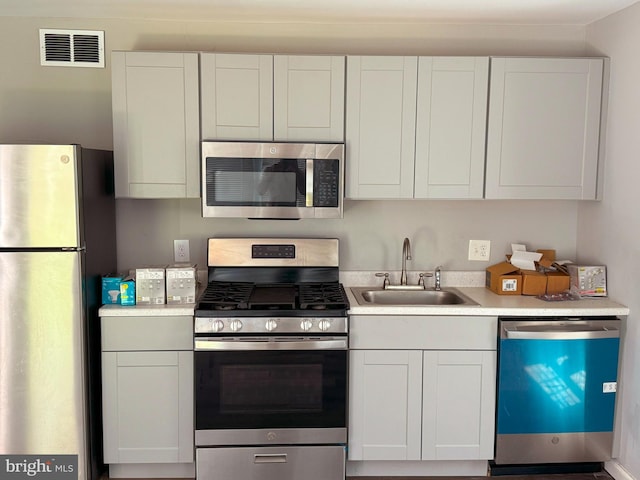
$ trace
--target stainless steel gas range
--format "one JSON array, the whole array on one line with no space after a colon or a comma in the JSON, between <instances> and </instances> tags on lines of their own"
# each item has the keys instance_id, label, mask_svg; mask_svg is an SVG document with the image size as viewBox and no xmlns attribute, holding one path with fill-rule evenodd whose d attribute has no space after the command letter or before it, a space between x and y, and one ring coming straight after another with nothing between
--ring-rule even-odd
<instances>
[{"instance_id":1,"label":"stainless steel gas range","mask_svg":"<svg viewBox=\"0 0 640 480\"><path fill-rule=\"evenodd\" d=\"M211 238L208 243L209 283L196 308L194 327L195 362L196 470L197 480L250 480L258 478L268 480L343 480L345 475L348 322L347 318L348 300L338 277L338 239L237 238Z\"/></svg>"}]
</instances>

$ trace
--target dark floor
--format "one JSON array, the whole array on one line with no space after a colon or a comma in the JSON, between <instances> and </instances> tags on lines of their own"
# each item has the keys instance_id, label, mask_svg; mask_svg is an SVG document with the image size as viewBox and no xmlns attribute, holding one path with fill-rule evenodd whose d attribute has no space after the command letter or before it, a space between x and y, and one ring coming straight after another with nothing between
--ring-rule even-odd
<instances>
[{"instance_id":1,"label":"dark floor","mask_svg":"<svg viewBox=\"0 0 640 480\"><path fill-rule=\"evenodd\" d=\"M509 480L597 480L611 480L612 478L607 472L603 471L602 472L592 473L549 474L523 475L502 475L491 478ZM388 477L347 477L347 480L485 480L488 478L479 476L475 477Z\"/></svg>"}]
</instances>

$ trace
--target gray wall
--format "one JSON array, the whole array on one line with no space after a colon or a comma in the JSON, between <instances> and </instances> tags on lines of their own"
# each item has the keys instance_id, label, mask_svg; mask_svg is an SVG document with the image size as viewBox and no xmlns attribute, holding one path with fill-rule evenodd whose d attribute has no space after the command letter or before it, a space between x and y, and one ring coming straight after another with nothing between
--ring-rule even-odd
<instances>
[{"instance_id":1,"label":"gray wall","mask_svg":"<svg viewBox=\"0 0 640 480\"><path fill-rule=\"evenodd\" d=\"M583 26L499 26L345 23L326 24L281 22L277 19L261 22L216 21L188 22L113 19L17 18L0 17L0 56L3 60L0 89L0 143L77 143L96 148L112 148L112 137L109 51L114 50L166 50L297 53L451 55L583 55L585 47ZM263 221L201 219L197 201L145 201L119 200L118 205L118 229L119 269L123 270L143 265L172 262L172 239L185 238L191 241L192 260L204 266L206 238L217 235L263 235L328 236L341 238L343 248L341 262L344 269L399 269L401 240L408 235L414 243L414 269L429 269L441 263L446 269L483 270L487 262L467 262L468 239L492 240L491 262L500 261L512 242L525 242L533 248L556 248L561 258L575 258L577 202L411 201L377 201L347 202L343 220ZM40 67L39 62L38 28L63 28L104 30L107 53L106 69L56 67Z\"/></svg>"},{"instance_id":2,"label":"gray wall","mask_svg":"<svg viewBox=\"0 0 640 480\"><path fill-rule=\"evenodd\" d=\"M638 188L640 140L638 129L640 125L640 65L637 47L640 42L640 3L589 26L587 38L592 54L611 56L611 68L606 155L607 159L603 202L584 203L579 209L577 250L583 262L604 262L608 268L608 287L618 300L630 307L631 313L627 318L623 348L622 375L619 381L617 436L619 440L619 459L628 474L640 479L640 377L637 370L640 363L640 326L638 322L640 307L637 274L640 269L640 218L638 211L640 192Z\"/></svg>"}]
</instances>

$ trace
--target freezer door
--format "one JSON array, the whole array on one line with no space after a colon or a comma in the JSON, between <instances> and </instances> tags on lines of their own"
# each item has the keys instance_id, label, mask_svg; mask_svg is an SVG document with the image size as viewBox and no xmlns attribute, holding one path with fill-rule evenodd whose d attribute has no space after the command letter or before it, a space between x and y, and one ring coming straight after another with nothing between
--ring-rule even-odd
<instances>
[{"instance_id":1,"label":"freezer door","mask_svg":"<svg viewBox=\"0 0 640 480\"><path fill-rule=\"evenodd\" d=\"M78 480L86 480L86 419L84 329L82 310L82 289L80 279L81 252L0 252L0 361L0 454L41 455L78 454Z\"/></svg>"},{"instance_id":2,"label":"freezer door","mask_svg":"<svg viewBox=\"0 0 640 480\"><path fill-rule=\"evenodd\" d=\"M0 248L51 248L76 247L80 246L79 220L81 216L79 209L78 160L79 147L71 145L0 145Z\"/></svg>"}]
</instances>

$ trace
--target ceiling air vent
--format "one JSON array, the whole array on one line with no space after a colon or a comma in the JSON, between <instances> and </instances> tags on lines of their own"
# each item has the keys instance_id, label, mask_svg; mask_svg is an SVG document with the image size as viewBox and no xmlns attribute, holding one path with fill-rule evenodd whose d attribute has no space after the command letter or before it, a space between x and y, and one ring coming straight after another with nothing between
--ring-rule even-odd
<instances>
[{"instance_id":1,"label":"ceiling air vent","mask_svg":"<svg viewBox=\"0 0 640 480\"><path fill-rule=\"evenodd\" d=\"M40 50L41 66L60 66L104 68L104 31L68 30L40 29Z\"/></svg>"}]
</instances>

